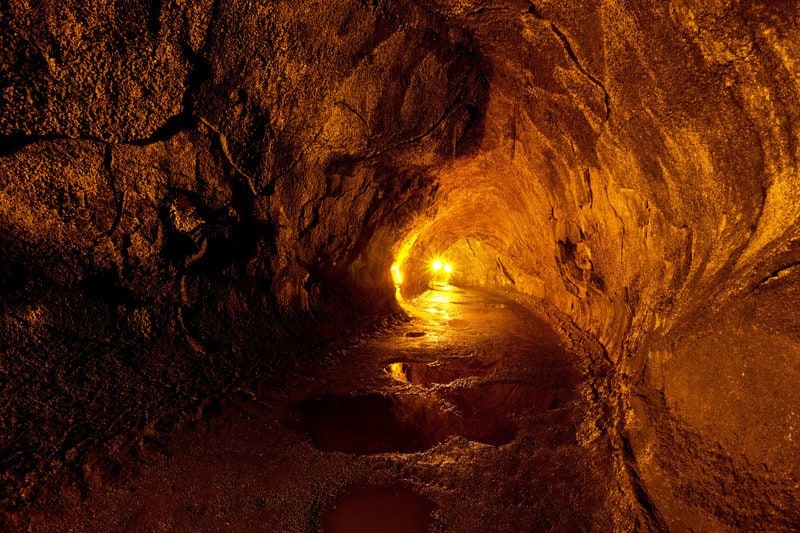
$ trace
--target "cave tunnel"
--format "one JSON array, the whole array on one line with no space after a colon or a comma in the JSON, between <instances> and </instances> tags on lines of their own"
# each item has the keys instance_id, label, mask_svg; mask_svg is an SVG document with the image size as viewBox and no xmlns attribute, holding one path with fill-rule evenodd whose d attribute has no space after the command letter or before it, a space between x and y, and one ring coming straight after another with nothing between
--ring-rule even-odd
<instances>
[{"instance_id":1,"label":"cave tunnel","mask_svg":"<svg viewBox=\"0 0 800 533\"><path fill-rule=\"evenodd\" d=\"M800 527L800 103L800 3L793 0L590 0L579 2L496 0L157 0L4 0L0 7L0 529L6 531L455 531L797 531Z\"/></svg>"}]
</instances>

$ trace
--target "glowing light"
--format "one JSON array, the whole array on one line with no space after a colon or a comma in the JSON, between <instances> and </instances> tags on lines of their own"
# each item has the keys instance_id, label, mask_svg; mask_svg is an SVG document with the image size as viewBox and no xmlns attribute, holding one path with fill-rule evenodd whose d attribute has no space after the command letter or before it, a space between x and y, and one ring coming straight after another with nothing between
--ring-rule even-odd
<instances>
[{"instance_id":1,"label":"glowing light","mask_svg":"<svg viewBox=\"0 0 800 533\"><path fill-rule=\"evenodd\" d=\"M403 280L402 275L397 264L393 264L395 265L392 265L391 270L392 275L395 285L398 286L402 283Z\"/></svg>"},{"instance_id":2,"label":"glowing light","mask_svg":"<svg viewBox=\"0 0 800 533\"><path fill-rule=\"evenodd\" d=\"M408 383L407 370L407 366L403 363L391 363L385 370L387 374L395 380Z\"/></svg>"},{"instance_id":3,"label":"glowing light","mask_svg":"<svg viewBox=\"0 0 800 533\"><path fill-rule=\"evenodd\" d=\"M432 268L434 272L438 272L442 269L444 265L443 265L442 261L437 259L438 260L433 261L432 266Z\"/></svg>"},{"instance_id":4,"label":"glowing light","mask_svg":"<svg viewBox=\"0 0 800 533\"><path fill-rule=\"evenodd\" d=\"M444 264L444 272L449 274L452 273L452 266L449 264Z\"/></svg>"}]
</instances>

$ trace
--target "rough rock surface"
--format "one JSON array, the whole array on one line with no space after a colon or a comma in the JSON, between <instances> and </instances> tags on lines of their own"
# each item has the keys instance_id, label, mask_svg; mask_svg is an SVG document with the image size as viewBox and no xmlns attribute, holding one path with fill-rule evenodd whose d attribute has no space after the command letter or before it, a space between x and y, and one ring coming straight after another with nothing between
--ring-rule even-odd
<instances>
[{"instance_id":1,"label":"rough rock surface","mask_svg":"<svg viewBox=\"0 0 800 533\"><path fill-rule=\"evenodd\" d=\"M789 531L798 525L800 446L797 439L798 313L795 308L800 248L797 153L798 119L798 4L794 2L670 2L655 7L632 1L599 1L574 4L544 2L471 5L430 2L471 32L493 72L484 133L477 156L455 160L440 173L440 207L411 246L412 261L434 250L463 262L463 238L481 241L496 251L492 256L476 250L471 259L496 275L483 277L489 286L505 286L516 277L513 288L549 300L600 339L617 368L611 399L623 447L643 485L638 496L660 527L675 529L763 528Z\"/></svg>"},{"instance_id":2,"label":"rough rock surface","mask_svg":"<svg viewBox=\"0 0 800 533\"><path fill-rule=\"evenodd\" d=\"M438 253L474 263L461 271L465 280L538 297L599 339L615 369L601 394L638 500L656 529L792 529L800 523L799 369L800 315L795 308L800 280L800 191L797 165L800 82L800 4L794 1L644 2L622 0L584 2L427 0L383 2L150 2L123 0L97 3L8 0L0 3L0 177L0 499L5 510L24 507L48 478L66 471L84 477L90 451L121 446L144 427L295 355L299 350L394 309L390 264L401 258L409 295L425 287L427 260Z\"/></svg>"},{"instance_id":3,"label":"rough rock surface","mask_svg":"<svg viewBox=\"0 0 800 533\"><path fill-rule=\"evenodd\" d=\"M247 3L191 4L114 2L88 9L79 2L34 4L3 2L2 141L0 232L2 302L0 380L3 505L16 506L31 498L46 476L67 466L80 473L83 453L153 421L178 406L197 401L269 366L285 352L332 336L371 313L392 308L393 292L388 275L390 241L411 213L426 206L435 183L430 168L469 145L469 133L485 100L486 84L469 34L418 8L397 10L386 6L274 3L254 9Z\"/></svg>"},{"instance_id":4,"label":"rough rock surface","mask_svg":"<svg viewBox=\"0 0 800 533\"><path fill-rule=\"evenodd\" d=\"M621 467L612 434L599 432L594 423L603 402L591 393L596 377L585 368L603 365L601 348L573 326L550 318L532 301L527 308L500 295L444 285L405 305L411 317L375 332L327 345L280 380L259 378L249 381L165 439L151 432L158 445L142 448L136 462L126 461L117 471L100 479L92 478L84 495L73 486L57 487L29 507L30 526L33 531L95 530L130 531L273 531L308 532L410 531L417 532L635 530L643 514L618 471ZM361 485L363 492L354 500L369 508L367 527L325 527L326 514L347 509L347 494ZM402 498L390 498L384 509L368 499L388 487L400 487L429 501L432 506L421 514L430 527L412 524L413 511Z\"/></svg>"}]
</instances>

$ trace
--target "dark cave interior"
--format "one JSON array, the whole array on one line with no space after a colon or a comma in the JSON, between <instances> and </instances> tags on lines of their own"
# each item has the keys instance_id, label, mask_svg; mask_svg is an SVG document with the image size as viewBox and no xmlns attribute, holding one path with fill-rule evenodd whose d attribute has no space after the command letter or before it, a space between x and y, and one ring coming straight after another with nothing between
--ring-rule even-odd
<instances>
[{"instance_id":1,"label":"dark cave interior","mask_svg":"<svg viewBox=\"0 0 800 533\"><path fill-rule=\"evenodd\" d=\"M258 0L146 1L4 0L0 10L0 529L43 531L247 530L252 531L796 531L800 523L800 312L800 98L800 1L592 0L581 2L494 0Z\"/></svg>"}]
</instances>

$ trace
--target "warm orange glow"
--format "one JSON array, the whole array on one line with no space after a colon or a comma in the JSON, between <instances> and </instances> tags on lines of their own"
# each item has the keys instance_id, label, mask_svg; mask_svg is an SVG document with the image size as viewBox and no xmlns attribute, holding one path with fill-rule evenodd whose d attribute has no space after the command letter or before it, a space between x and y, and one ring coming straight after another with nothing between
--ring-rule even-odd
<instances>
[{"instance_id":1,"label":"warm orange glow","mask_svg":"<svg viewBox=\"0 0 800 533\"><path fill-rule=\"evenodd\" d=\"M399 268L399 265L395 264L394 263L391 268L392 275L395 285L398 286L402 284L403 278Z\"/></svg>"},{"instance_id":2,"label":"warm orange glow","mask_svg":"<svg viewBox=\"0 0 800 533\"><path fill-rule=\"evenodd\" d=\"M408 382L405 365L402 363L392 363L385 370L387 374L394 379L398 381L404 382Z\"/></svg>"},{"instance_id":3,"label":"warm orange glow","mask_svg":"<svg viewBox=\"0 0 800 533\"><path fill-rule=\"evenodd\" d=\"M432 282L436 284L447 284L453 271L453 266L449 263L445 262L441 259L434 259L431 264L431 268L433 272Z\"/></svg>"}]
</instances>

